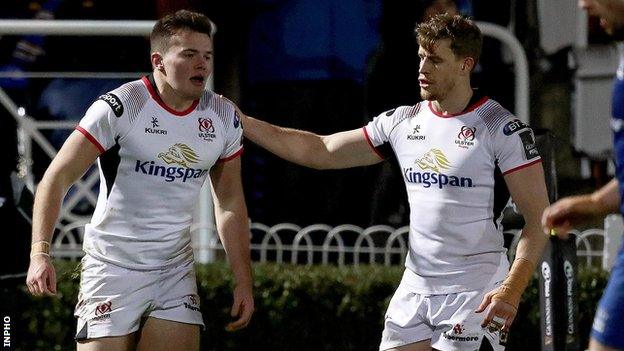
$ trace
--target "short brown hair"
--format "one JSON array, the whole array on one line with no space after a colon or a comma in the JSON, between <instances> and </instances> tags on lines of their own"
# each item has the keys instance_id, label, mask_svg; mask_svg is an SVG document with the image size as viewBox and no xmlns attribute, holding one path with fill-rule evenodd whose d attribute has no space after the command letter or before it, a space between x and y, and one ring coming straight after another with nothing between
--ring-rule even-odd
<instances>
[{"instance_id":1,"label":"short brown hair","mask_svg":"<svg viewBox=\"0 0 624 351\"><path fill-rule=\"evenodd\" d=\"M213 27L212 23L208 17L199 13L186 10L180 10L172 14L167 15L157 21L153 28L150 36L151 52L160 51L166 51L169 45L169 41L171 37L181 30L187 30L206 34L212 38Z\"/></svg>"},{"instance_id":2,"label":"short brown hair","mask_svg":"<svg viewBox=\"0 0 624 351\"><path fill-rule=\"evenodd\" d=\"M432 50L435 43L440 40L451 39L450 48L456 57L473 57L476 66L480 56L482 47L482 36L481 32L474 22L466 18L459 15L452 16L445 13L434 16L429 20L420 24L416 28L417 40L419 45L430 51Z\"/></svg>"}]
</instances>

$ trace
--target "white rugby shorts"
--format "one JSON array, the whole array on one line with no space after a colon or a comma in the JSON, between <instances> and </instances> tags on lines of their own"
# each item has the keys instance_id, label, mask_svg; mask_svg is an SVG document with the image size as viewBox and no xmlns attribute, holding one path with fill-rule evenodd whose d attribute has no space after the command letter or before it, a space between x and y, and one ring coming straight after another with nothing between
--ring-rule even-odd
<instances>
[{"instance_id":1,"label":"white rugby shorts","mask_svg":"<svg viewBox=\"0 0 624 351\"><path fill-rule=\"evenodd\" d=\"M127 335L138 330L143 320L148 317L204 326L199 304L194 266L192 261L167 269L144 271L126 269L97 259L87 254L82 260L82 267L79 296L74 315L78 318L76 340L80 341L95 338Z\"/></svg>"},{"instance_id":2,"label":"white rugby shorts","mask_svg":"<svg viewBox=\"0 0 624 351\"><path fill-rule=\"evenodd\" d=\"M475 313L485 294L499 286L506 277L509 267L507 259L504 254L499 269L482 290L447 294L420 294L410 291L410 278L415 274L406 268L400 284L390 302L385 318L380 350L386 350L430 339L433 348L444 351L457 350L479 350L484 335L488 340L494 351L503 351L505 346L501 344L500 331L491 332L486 328L482 328L481 324L486 315L487 310L481 313Z\"/></svg>"}]
</instances>

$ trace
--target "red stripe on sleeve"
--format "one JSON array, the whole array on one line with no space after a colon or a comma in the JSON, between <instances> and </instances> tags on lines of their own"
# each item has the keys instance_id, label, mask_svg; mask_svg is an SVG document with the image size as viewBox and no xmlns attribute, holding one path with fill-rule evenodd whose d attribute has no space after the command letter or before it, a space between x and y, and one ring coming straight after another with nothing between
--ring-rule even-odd
<instances>
[{"instance_id":1,"label":"red stripe on sleeve","mask_svg":"<svg viewBox=\"0 0 624 351\"><path fill-rule=\"evenodd\" d=\"M503 173L503 176L514 172L522 169L533 165L542 162L541 158L539 159L534 161L520 166L514 168L507 171Z\"/></svg>"},{"instance_id":2,"label":"red stripe on sleeve","mask_svg":"<svg viewBox=\"0 0 624 351\"><path fill-rule=\"evenodd\" d=\"M370 146L380 158L380 159L385 160L385 158L374 145L373 145L371 140L366 129L366 127L362 127L365 137L367 141Z\"/></svg>"},{"instance_id":3,"label":"red stripe on sleeve","mask_svg":"<svg viewBox=\"0 0 624 351\"><path fill-rule=\"evenodd\" d=\"M226 162L231 160L235 158L241 156L244 150L244 149L242 146L236 153L228 157L221 159L220 159L216 162Z\"/></svg>"},{"instance_id":4,"label":"red stripe on sleeve","mask_svg":"<svg viewBox=\"0 0 624 351\"><path fill-rule=\"evenodd\" d=\"M102 146L97 140L96 138L92 136L89 132L80 126L77 126L76 129L77 130L83 134L92 144L96 146L96 147L100 152L101 154L105 152L106 151Z\"/></svg>"}]
</instances>

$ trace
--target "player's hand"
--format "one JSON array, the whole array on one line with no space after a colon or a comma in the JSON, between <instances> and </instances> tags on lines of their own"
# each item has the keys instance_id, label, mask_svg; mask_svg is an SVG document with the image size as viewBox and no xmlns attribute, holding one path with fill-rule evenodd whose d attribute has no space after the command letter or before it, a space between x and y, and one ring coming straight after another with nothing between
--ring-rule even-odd
<instances>
[{"instance_id":1,"label":"player's hand","mask_svg":"<svg viewBox=\"0 0 624 351\"><path fill-rule=\"evenodd\" d=\"M569 231L576 225L588 220L593 217L596 211L595 206L592 202L589 196L583 195L569 197L559 200L545 209L542 215L542 227L545 234L554 234L563 239L567 239Z\"/></svg>"},{"instance_id":2,"label":"player's hand","mask_svg":"<svg viewBox=\"0 0 624 351\"><path fill-rule=\"evenodd\" d=\"M43 295L51 296L56 295L56 274L50 258L44 255L36 255L31 258L26 280L26 284L30 293L35 296L45 296Z\"/></svg>"},{"instance_id":3,"label":"player's hand","mask_svg":"<svg viewBox=\"0 0 624 351\"><path fill-rule=\"evenodd\" d=\"M234 290L233 297L234 301L230 313L233 318L237 318L232 322L226 326L226 331L235 331L246 327L250 321L254 310L254 301L251 287L236 286Z\"/></svg>"},{"instance_id":4,"label":"player's hand","mask_svg":"<svg viewBox=\"0 0 624 351\"><path fill-rule=\"evenodd\" d=\"M492 298L498 290L496 289L486 294L483 299L482 302L475 312L480 313L488 309L487 313L481 324L482 327L491 329L491 331L500 330L504 332L508 332L517 312L517 307L500 300L492 300Z\"/></svg>"}]
</instances>

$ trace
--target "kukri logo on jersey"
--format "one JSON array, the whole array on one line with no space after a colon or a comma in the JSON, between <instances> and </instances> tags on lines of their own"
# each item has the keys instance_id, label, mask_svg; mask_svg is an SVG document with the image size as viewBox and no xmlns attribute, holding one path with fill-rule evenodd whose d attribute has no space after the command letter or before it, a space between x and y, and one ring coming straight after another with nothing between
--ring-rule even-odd
<instances>
[{"instance_id":1,"label":"kukri logo on jersey","mask_svg":"<svg viewBox=\"0 0 624 351\"><path fill-rule=\"evenodd\" d=\"M193 165L201 161L195 151L184 143L176 143L165 152L159 153L157 157L170 166L157 165L156 161L147 161L137 160L135 166L136 173L160 177L165 178L165 181L172 182L180 178L183 183L192 178L201 178L208 173L208 169L193 168Z\"/></svg>"},{"instance_id":2,"label":"kukri logo on jersey","mask_svg":"<svg viewBox=\"0 0 624 351\"><path fill-rule=\"evenodd\" d=\"M420 170L415 167L409 167L403 169L405 179L408 183L421 184L424 188L428 188L435 186L441 189L448 186L455 187L474 187L472 178L466 177L459 177L445 174L444 171L449 170L451 166L450 162L441 150L434 148L424 154L421 158L416 160L415 164Z\"/></svg>"},{"instance_id":3,"label":"kukri logo on jersey","mask_svg":"<svg viewBox=\"0 0 624 351\"><path fill-rule=\"evenodd\" d=\"M145 127L144 132L145 133L150 134L163 135L167 135L167 130L158 128L160 127L160 123L157 117L152 117L150 123L151 123L151 127Z\"/></svg>"},{"instance_id":4,"label":"kukri logo on jersey","mask_svg":"<svg viewBox=\"0 0 624 351\"><path fill-rule=\"evenodd\" d=\"M415 125L412 129L412 133L407 135L407 140L418 141L425 140L426 138L426 136L421 134L421 126L419 125Z\"/></svg>"}]
</instances>

